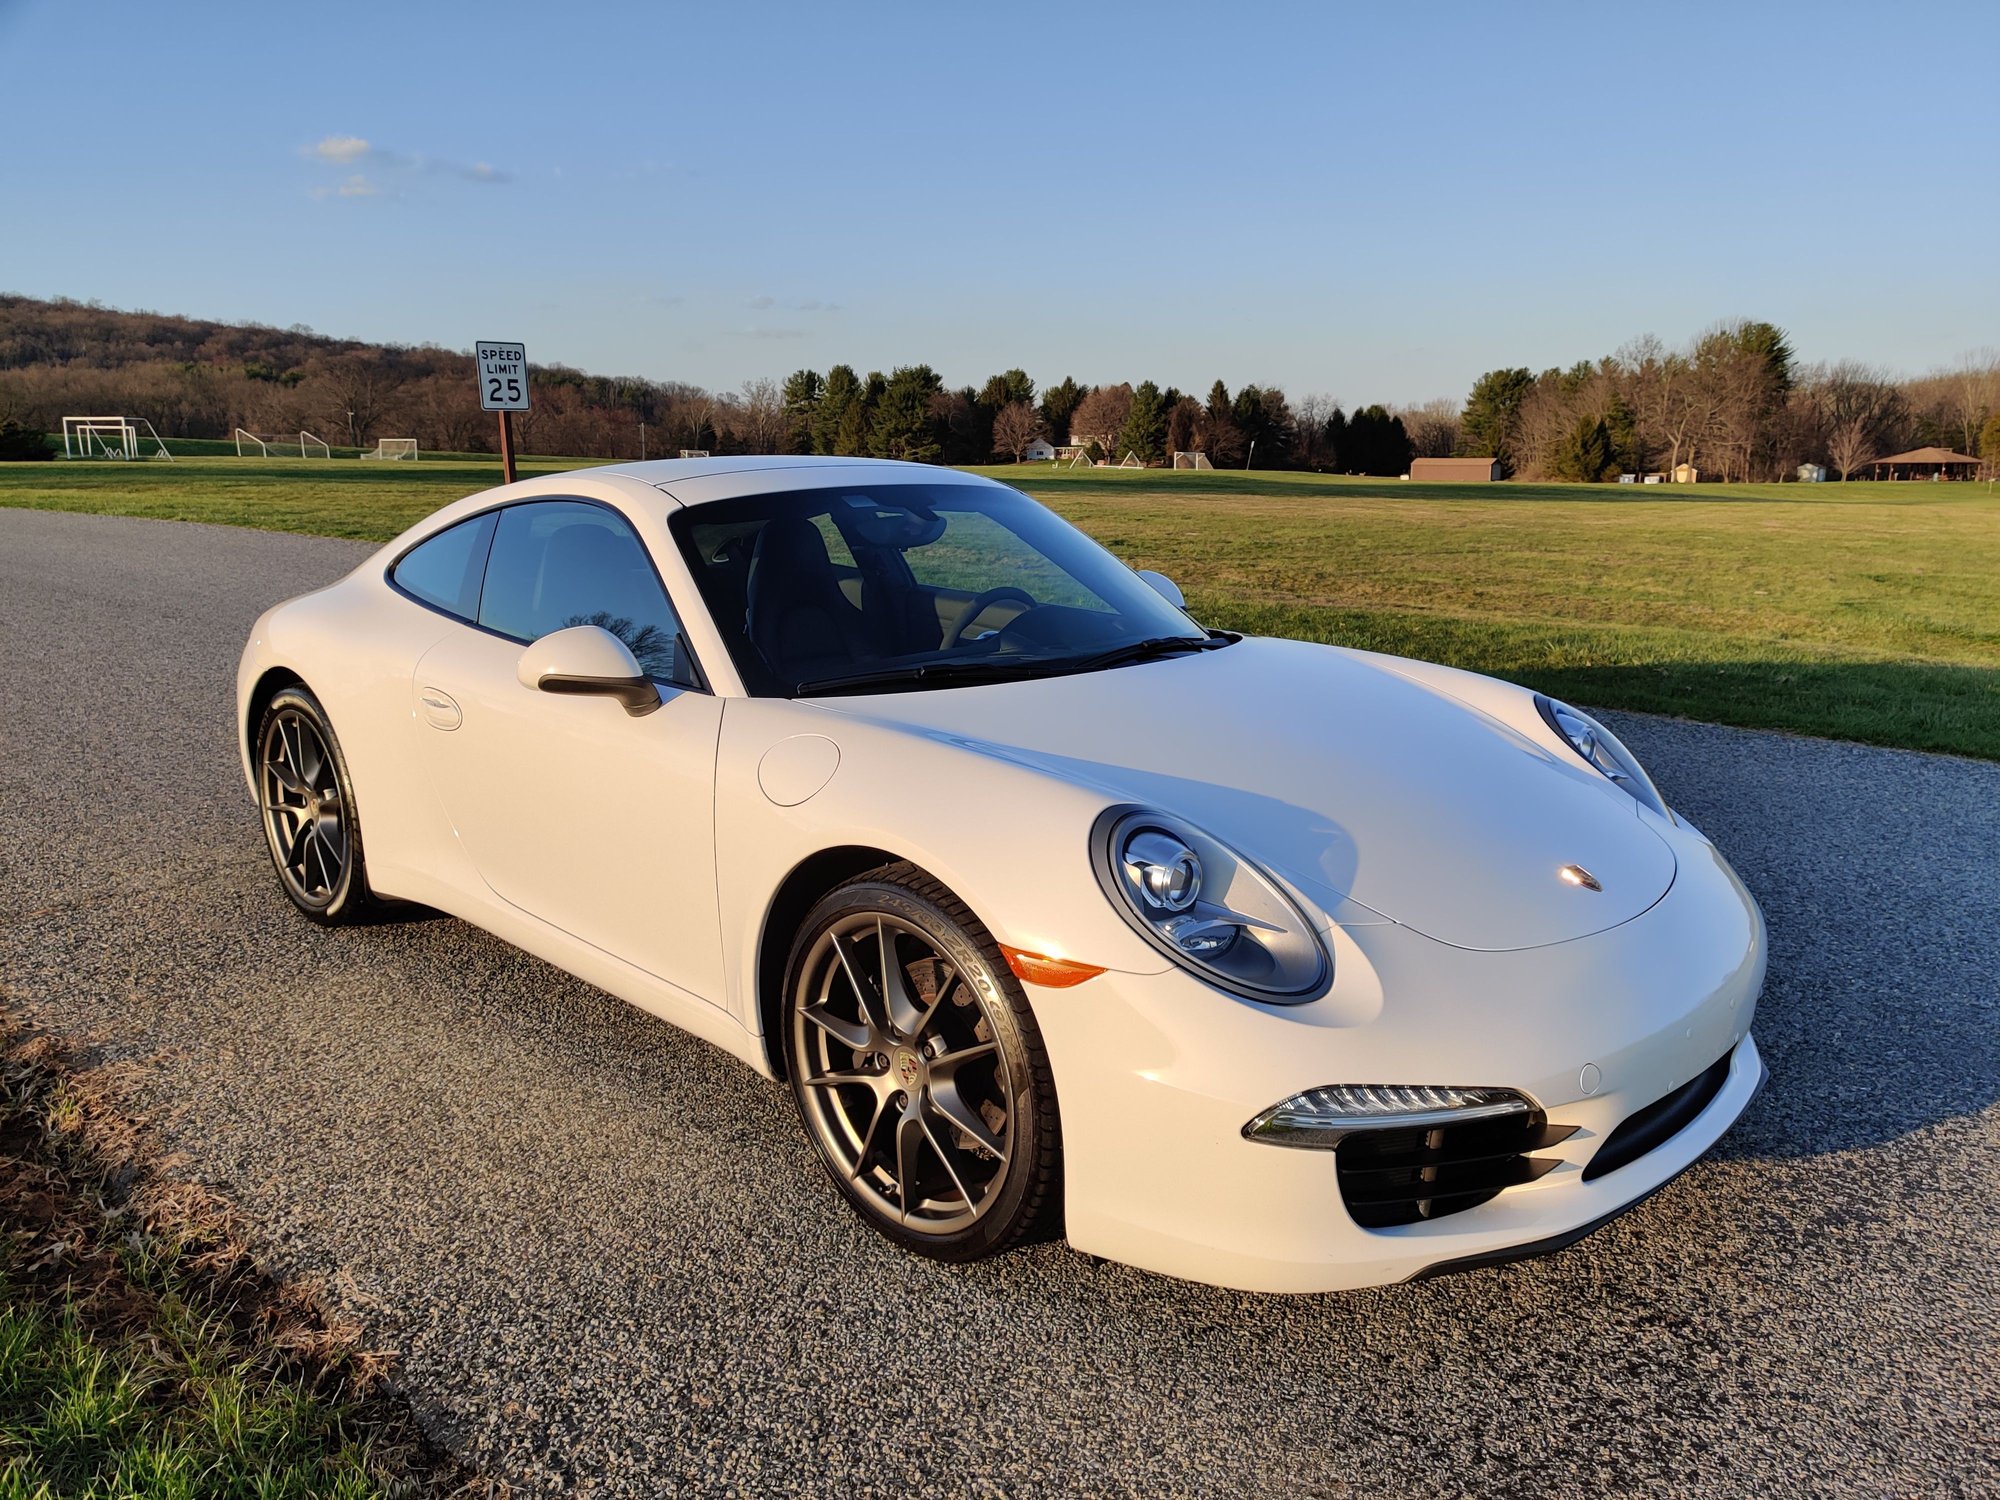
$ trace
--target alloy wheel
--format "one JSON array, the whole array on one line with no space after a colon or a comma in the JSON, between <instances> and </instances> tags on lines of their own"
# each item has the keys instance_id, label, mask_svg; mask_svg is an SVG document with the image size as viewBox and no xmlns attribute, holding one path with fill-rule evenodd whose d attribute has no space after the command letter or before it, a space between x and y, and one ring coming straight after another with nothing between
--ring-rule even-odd
<instances>
[{"instance_id":1,"label":"alloy wheel","mask_svg":"<svg viewBox=\"0 0 2000 1500\"><path fill-rule=\"evenodd\" d=\"M954 1235L975 1222L997 1199L1010 1169L1014 1092L1009 1063L986 1010L991 978L963 972L921 928L891 913L857 912L839 919L820 934L800 966L792 1013L801 1098L808 1122L829 1160L871 1209L908 1231L926 1235Z\"/></svg>"},{"instance_id":2,"label":"alloy wheel","mask_svg":"<svg viewBox=\"0 0 2000 1500\"><path fill-rule=\"evenodd\" d=\"M266 825L279 872L296 900L316 909L330 905L340 888L349 855L348 825L337 768L318 724L297 709L283 708L273 714L266 728L261 751L260 791Z\"/></svg>"}]
</instances>

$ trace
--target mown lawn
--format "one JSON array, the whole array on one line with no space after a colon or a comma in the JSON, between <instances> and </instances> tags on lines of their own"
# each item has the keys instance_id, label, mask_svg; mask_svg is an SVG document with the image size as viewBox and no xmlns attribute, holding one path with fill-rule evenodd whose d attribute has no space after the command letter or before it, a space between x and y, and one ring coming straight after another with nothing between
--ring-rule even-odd
<instances>
[{"instance_id":1,"label":"mown lawn","mask_svg":"<svg viewBox=\"0 0 2000 1500\"><path fill-rule=\"evenodd\" d=\"M1888 484L1670 487L1425 485L1304 475L1061 470L1029 465L983 471L1022 485L1138 566L1158 568L1180 581L1197 616L1212 625L1369 647L1493 672L1582 702L2000 759L2000 496L1983 485ZM452 497L496 482L493 461L404 464L196 459L170 465L48 464L0 467L0 504L132 514L381 540ZM524 474L574 465L525 463Z\"/></svg>"}]
</instances>

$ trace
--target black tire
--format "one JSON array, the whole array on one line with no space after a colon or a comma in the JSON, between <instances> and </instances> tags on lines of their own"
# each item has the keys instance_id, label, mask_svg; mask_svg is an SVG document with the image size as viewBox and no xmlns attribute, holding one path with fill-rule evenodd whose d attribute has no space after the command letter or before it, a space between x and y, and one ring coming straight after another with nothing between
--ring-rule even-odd
<instances>
[{"instance_id":1,"label":"black tire","mask_svg":"<svg viewBox=\"0 0 2000 1500\"><path fill-rule=\"evenodd\" d=\"M358 813L347 764L324 708L307 688L297 685L280 689L269 702L258 726L254 756L260 816L275 873L288 899L307 919L327 927L378 919L385 908L368 887Z\"/></svg>"},{"instance_id":2,"label":"black tire","mask_svg":"<svg viewBox=\"0 0 2000 1500\"><path fill-rule=\"evenodd\" d=\"M912 864L898 863L865 873L822 898L807 915L795 939L787 967L783 1026L787 1070L801 1118L835 1186L869 1225L903 1248L942 1261L978 1260L1053 1231L1060 1209L1060 1128L1052 1071L1028 1000L983 924L946 888Z\"/></svg>"}]
</instances>

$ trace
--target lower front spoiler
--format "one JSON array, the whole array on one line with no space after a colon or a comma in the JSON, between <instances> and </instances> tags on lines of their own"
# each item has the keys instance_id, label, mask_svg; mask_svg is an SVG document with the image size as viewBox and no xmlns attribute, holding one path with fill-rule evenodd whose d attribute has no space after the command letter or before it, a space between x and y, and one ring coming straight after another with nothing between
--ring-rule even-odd
<instances>
[{"instance_id":1,"label":"lower front spoiler","mask_svg":"<svg viewBox=\"0 0 2000 1500\"><path fill-rule=\"evenodd\" d=\"M1453 1274L1494 1267L1554 1253L1570 1247L1641 1205L1689 1170L1696 1163L1692 1160L1627 1202L1584 1224L1545 1238L1442 1261L1423 1267L1406 1278L1406 1283L1415 1283ZM1769 1080L1769 1069L1759 1058L1759 1079L1742 1107L1746 1110L1761 1093Z\"/></svg>"}]
</instances>

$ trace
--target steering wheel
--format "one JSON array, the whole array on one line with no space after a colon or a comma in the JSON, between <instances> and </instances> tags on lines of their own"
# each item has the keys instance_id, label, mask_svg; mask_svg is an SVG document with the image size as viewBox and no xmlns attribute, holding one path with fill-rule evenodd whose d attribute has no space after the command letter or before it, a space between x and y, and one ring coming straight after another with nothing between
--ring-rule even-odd
<instances>
[{"instance_id":1,"label":"steering wheel","mask_svg":"<svg viewBox=\"0 0 2000 1500\"><path fill-rule=\"evenodd\" d=\"M983 591L967 602L945 635L942 649L952 649L960 644L963 633L992 604L1005 600L1018 601L1029 609L1035 608L1038 602L1025 591L1017 587L1003 586Z\"/></svg>"}]
</instances>

